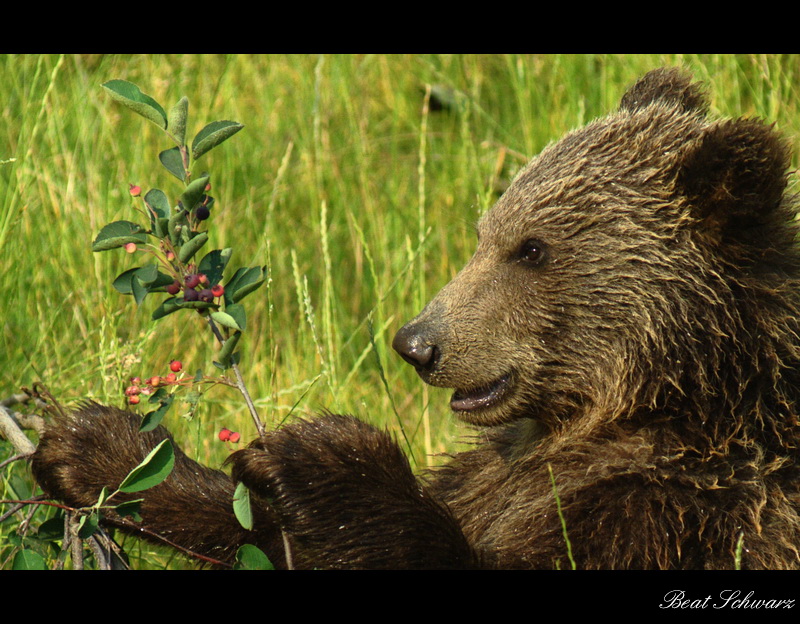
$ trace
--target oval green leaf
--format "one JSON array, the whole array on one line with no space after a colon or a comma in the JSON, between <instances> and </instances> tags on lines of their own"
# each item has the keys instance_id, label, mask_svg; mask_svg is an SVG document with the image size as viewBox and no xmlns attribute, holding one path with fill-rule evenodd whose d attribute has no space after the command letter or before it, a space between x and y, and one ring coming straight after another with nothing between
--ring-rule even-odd
<instances>
[{"instance_id":1,"label":"oval green leaf","mask_svg":"<svg viewBox=\"0 0 800 624\"><path fill-rule=\"evenodd\" d=\"M275 570L274 566L268 558L266 554L255 546L248 544L243 544L237 551L234 569L239 570Z\"/></svg>"},{"instance_id":2,"label":"oval green leaf","mask_svg":"<svg viewBox=\"0 0 800 624\"><path fill-rule=\"evenodd\" d=\"M236 303L261 286L266 281L266 267L251 267L246 269L239 269L229 283L225 288L226 301Z\"/></svg>"},{"instance_id":3,"label":"oval green leaf","mask_svg":"<svg viewBox=\"0 0 800 624\"><path fill-rule=\"evenodd\" d=\"M236 319L232 316L225 312L218 311L210 313L211 318L216 322L221 325L227 327L231 329L242 331L244 328L240 326Z\"/></svg>"},{"instance_id":4,"label":"oval green leaf","mask_svg":"<svg viewBox=\"0 0 800 624\"><path fill-rule=\"evenodd\" d=\"M165 193L159 189L152 189L145 194L144 199L150 213L151 221L152 223L158 218L169 218L171 213L169 201Z\"/></svg>"},{"instance_id":5,"label":"oval green leaf","mask_svg":"<svg viewBox=\"0 0 800 624\"><path fill-rule=\"evenodd\" d=\"M253 520L250 502L249 489L241 482L236 485L233 500L233 509L236 517L242 527L248 530L252 530L253 526Z\"/></svg>"},{"instance_id":6,"label":"oval green leaf","mask_svg":"<svg viewBox=\"0 0 800 624\"><path fill-rule=\"evenodd\" d=\"M194 256L208 240L209 236L206 232L201 232L196 235L187 242L182 245L178 253L179 260L183 263L186 263L194 257Z\"/></svg>"},{"instance_id":7,"label":"oval green leaf","mask_svg":"<svg viewBox=\"0 0 800 624\"><path fill-rule=\"evenodd\" d=\"M138 244L143 244L147 242L147 234L143 230L141 226L130 221L120 220L111 223L102 228L92 245L92 251L97 252L111 249L121 247L131 242Z\"/></svg>"},{"instance_id":8,"label":"oval green leaf","mask_svg":"<svg viewBox=\"0 0 800 624\"><path fill-rule=\"evenodd\" d=\"M14 557L12 565L12 570L46 570L48 569L45 561L43 557L34 551L27 549L18 552Z\"/></svg>"},{"instance_id":9,"label":"oval green leaf","mask_svg":"<svg viewBox=\"0 0 800 624\"><path fill-rule=\"evenodd\" d=\"M175 297L170 297L160 304L152 314L152 320L158 320L180 309L181 309Z\"/></svg>"},{"instance_id":10,"label":"oval green leaf","mask_svg":"<svg viewBox=\"0 0 800 624\"><path fill-rule=\"evenodd\" d=\"M181 181L185 181L186 177L186 171L180 149L177 147L173 147L159 153L159 159L162 164L167 170Z\"/></svg>"},{"instance_id":11,"label":"oval green leaf","mask_svg":"<svg viewBox=\"0 0 800 624\"><path fill-rule=\"evenodd\" d=\"M203 176L192 181L186 188L180 198L180 201L185 208L190 211L194 209L195 205L200 201L205 192L205 188L207 185L209 180L209 176Z\"/></svg>"},{"instance_id":12,"label":"oval green leaf","mask_svg":"<svg viewBox=\"0 0 800 624\"><path fill-rule=\"evenodd\" d=\"M228 263L232 254L232 248L228 248L221 250L214 250L205 255L198 265L198 273L205 274L208 278L210 284L213 285L221 283L224 270Z\"/></svg>"},{"instance_id":13,"label":"oval green leaf","mask_svg":"<svg viewBox=\"0 0 800 624\"><path fill-rule=\"evenodd\" d=\"M99 515L100 514L93 512L87 516L81 516L78 525L78 536L82 539L87 539L95 533L99 525Z\"/></svg>"},{"instance_id":14,"label":"oval green leaf","mask_svg":"<svg viewBox=\"0 0 800 624\"><path fill-rule=\"evenodd\" d=\"M192 144L192 157L196 159L226 140L242 129L244 126L237 122L223 120L213 122L204 127L195 137Z\"/></svg>"},{"instance_id":15,"label":"oval green leaf","mask_svg":"<svg viewBox=\"0 0 800 624\"><path fill-rule=\"evenodd\" d=\"M128 493L142 491L161 483L170 473L174 465L174 449L169 439L165 439L153 449L143 461L127 475L119 487L119 491Z\"/></svg>"},{"instance_id":16,"label":"oval green leaf","mask_svg":"<svg viewBox=\"0 0 800 624\"><path fill-rule=\"evenodd\" d=\"M168 122L168 129L180 146L185 144L185 138L186 126L188 115L188 107L189 103L188 98L184 96L173 107L170 111Z\"/></svg>"},{"instance_id":17,"label":"oval green leaf","mask_svg":"<svg viewBox=\"0 0 800 624\"><path fill-rule=\"evenodd\" d=\"M163 129L167 129L167 116L162 106L150 96L141 92L138 86L132 83L122 80L112 80L103 84L102 86L114 100L118 101Z\"/></svg>"},{"instance_id":18,"label":"oval green leaf","mask_svg":"<svg viewBox=\"0 0 800 624\"><path fill-rule=\"evenodd\" d=\"M144 499L137 499L135 500L127 501L115 506L114 508L117 514L122 517L129 516L136 522L141 522L142 518L140 514L141 508L141 503Z\"/></svg>"},{"instance_id":19,"label":"oval green leaf","mask_svg":"<svg viewBox=\"0 0 800 624\"><path fill-rule=\"evenodd\" d=\"M241 331L237 331L226 340L218 356L219 362L214 362L219 365L218 367L224 370L230 367L232 362L232 356L237 345L242 335Z\"/></svg>"},{"instance_id":20,"label":"oval green leaf","mask_svg":"<svg viewBox=\"0 0 800 624\"><path fill-rule=\"evenodd\" d=\"M139 266L135 268L130 269L122 273L116 278L112 284L113 287L119 292L127 295L132 294L132 281L134 274L139 270Z\"/></svg>"},{"instance_id":21,"label":"oval green leaf","mask_svg":"<svg viewBox=\"0 0 800 624\"><path fill-rule=\"evenodd\" d=\"M156 410L152 411L145 415L139 430L141 432L151 431L159 425L173 403L173 395L167 395Z\"/></svg>"}]
</instances>

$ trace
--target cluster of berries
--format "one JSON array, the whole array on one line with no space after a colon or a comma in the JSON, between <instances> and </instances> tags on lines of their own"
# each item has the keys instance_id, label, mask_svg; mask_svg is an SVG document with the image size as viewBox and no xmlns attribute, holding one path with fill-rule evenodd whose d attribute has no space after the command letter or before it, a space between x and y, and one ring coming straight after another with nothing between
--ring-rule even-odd
<instances>
[{"instance_id":1,"label":"cluster of berries","mask_svg":"<svg viewBox=\"0 0 800 624\"><path fill-rule=\"evenodd\" d=\"M143 383L140 377L135 377L131 378L131 385L127 387L124 393L128 400L128 404L135 405L140 402L140 395L149 395L154 393L156 389L162 386L176 383L178 380L177 374L183 369L181 361L173 360L169 364L170 371L167 375L161 376L153 376L147 379Z\"/></svg>"},{"instance_id":2,"label":"cluster of berries","mask_svg":"<svg viewBox=\"0 0 800 624\"><path fill-rule=\"evenodd\" d=\"M166 291L171 295L177 295L182 289L184 301L189 302L195 301L210 302L224 294L224 287L220 284L215 284L209 288L208 284L209 280L205 274L191 273L185 277L183 283L176 279L173 283L166 287Z\"/></svg>"},{"instance_id":3,"label":"cluster of berries","mask_svg":"<svg viewBox=\"0 0 800 624\"><path fill-rule=\"evenodd\" d=\"M218 435L219 439L224 442L230 442L234 443L238 442L240 438L240 434L238 432L232 431L226 428L222 428Z\"/></svg>"}]
</instances>

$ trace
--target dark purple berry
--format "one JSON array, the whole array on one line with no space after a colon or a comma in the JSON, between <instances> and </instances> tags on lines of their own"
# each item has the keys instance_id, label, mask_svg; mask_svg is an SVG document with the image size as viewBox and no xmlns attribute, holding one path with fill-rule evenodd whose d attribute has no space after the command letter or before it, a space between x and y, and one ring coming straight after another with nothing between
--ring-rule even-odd
<instances>
[{"instance_id":1,"label":"dark purple berry","mask_svg":"<svg viewBox=\"0 0 800 624\"><path fill-rule=\"evenodd\" d=\"M184 301L188 302L197 301L199 300L199 295L198 291L197 291L192 288L186 288L184 291Z\"/></svg>"},{"instance_id":2,"label":"dark purple berry","mask_svg":"<svg viewBox=\"0 0 800 624\"><path fill-rule=\"evenodd\" d=\"M171 295L175 295L181 290L181 286L179 282L176 280L170 285L166 287L166 291Z\"/></svg>"},{"instance_id":3,"label":"dark purple berry","mask_svg":"<svg viewBox=\"0 0 800 624\"><path fill-rule=\"evenodd\" d=\"M213 293L211 289L204 289L199 292L199 299L205 302L209 302L213 301L214 297Z\"/></svg>"},{"instance_id":4,"label":"dark purple berry","mask_svg":"<svg viewBox=\"0 0 800 624\"><path fill-rule=\"evenodd\" d=\"M203 221L209 218L210 214L209 208L201 205L201 206L197 207L195 211L195 216L198 221Z\"/></svg>"},{"instance_id":5,"label":"dark purple berry","mask_svg":"<svg viewBox=\"0 0 800 624\"><path fill-rule=\"evenodd\" d=\"M192 274L187 276L185 280L185 286L188 288L193 289L200 284L200 276L196 274Z\"/></svg>"}]
</instances>

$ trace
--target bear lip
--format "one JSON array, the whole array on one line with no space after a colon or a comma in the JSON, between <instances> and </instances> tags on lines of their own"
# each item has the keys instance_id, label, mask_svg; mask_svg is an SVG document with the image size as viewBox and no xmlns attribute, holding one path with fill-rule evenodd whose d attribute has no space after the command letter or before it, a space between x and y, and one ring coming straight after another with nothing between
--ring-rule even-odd
<instances>
[{"instance_id":1,"label":"bear lip","mask_svg":"<svg viewBox=\"0 0 800 624\"><path fill-rule=\"evenodd\" d=\"M450 402L451 410L458 412L468 412L488 408L498 403L505 395L510 386L511 373L507 373L489 384L477 388L468 390L458 389L454 392Z\"/></svg>"}]
</instances>

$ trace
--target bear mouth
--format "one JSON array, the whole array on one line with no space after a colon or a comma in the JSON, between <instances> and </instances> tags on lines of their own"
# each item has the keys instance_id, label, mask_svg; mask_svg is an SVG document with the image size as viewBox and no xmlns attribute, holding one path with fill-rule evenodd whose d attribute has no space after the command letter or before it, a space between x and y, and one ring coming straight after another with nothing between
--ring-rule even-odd
<instances>
[{"instance_id":1,"label":"bear mouth","mask_svg":"<svg viewBox=\"0 0 800 624\"><path fill-rule=\"evenodd\" d=\"M451 399L450 404L452 410L458 412L471 412L489 408L499 403L505 396L511 385L511 373L507 373L496 380L484 386L474 389L467 390L457 389L454 393Z\"/></svg>"}]
</instances>

